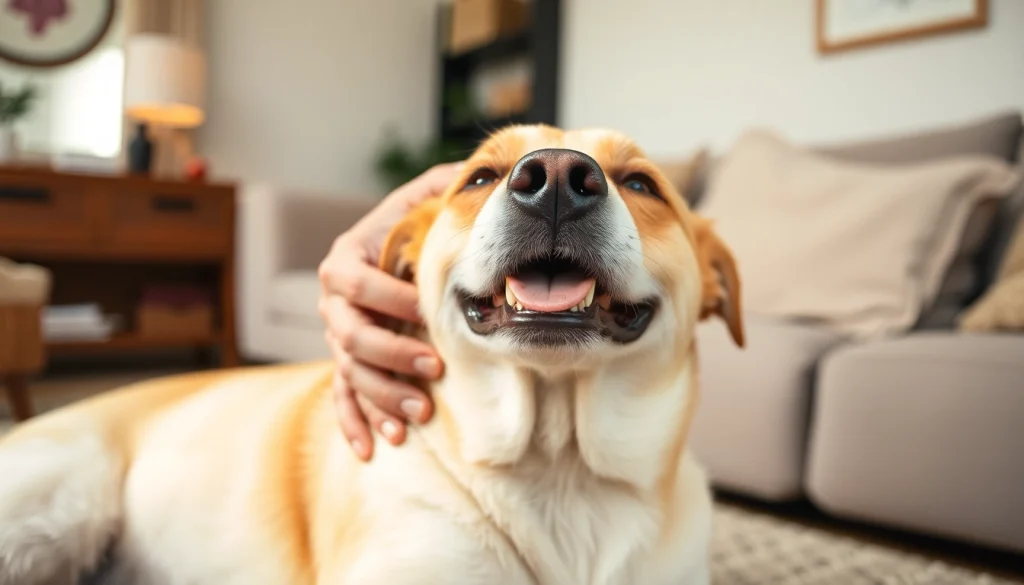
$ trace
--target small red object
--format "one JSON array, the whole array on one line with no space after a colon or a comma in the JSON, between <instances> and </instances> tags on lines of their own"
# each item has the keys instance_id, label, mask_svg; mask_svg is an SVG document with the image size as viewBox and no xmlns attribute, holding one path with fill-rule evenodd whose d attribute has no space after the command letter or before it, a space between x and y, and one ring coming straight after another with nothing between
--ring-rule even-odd
<instances>
[{"instance_id":1,"label":"small red object","mask_svg":"<svg viewBox=\"0 0 1024 585\"><path fill-rule=\"evenodd\" d=\"M185 163L185 175L187 179L194 181L200 181L205 180L207 172L207 162L201 157L193 156Z\"/></svg>"}]
</instances>

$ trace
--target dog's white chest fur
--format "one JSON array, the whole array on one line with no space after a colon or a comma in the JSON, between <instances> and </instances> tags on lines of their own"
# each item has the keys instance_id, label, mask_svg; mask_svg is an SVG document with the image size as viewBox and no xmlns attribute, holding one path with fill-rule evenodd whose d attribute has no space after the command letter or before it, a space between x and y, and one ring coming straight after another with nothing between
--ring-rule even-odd
<instances>
[{"instance_id":1,"label":"dog's white chest fur","mask_svg":"<svg viewBox=\"0 0 1024 585\"><path fill-rule=\"evenodd\" d=\"M488 402L488 408L477 410L481 405L462 405L490 415L478 421L478 427L460 429L463 457L469 452L481 462L468 466L447 455L443 430L432 425L421 436L438 455L439 467L465 491L465 498L457 502L439 496L451 490L432 490L430 481L404 490L409 500L446 509L444 515L428 518L411 514L429 523L408 527L409 535L447 535L453 543L475 541L485 545L474 554L477 574L501 575L503 583L619 585L630 583L679 583L680 575L693 575L683 583L706 583L706 549L710 528L710 500L702 471L687 457L680 461L675 494L663 494L617 478L597 475L580 448L577 409L587 406L574 387L533 383L523 385L524 377L505 372L503 385L484 384L459 398L445 396L454 410L463 399ZM383 462L375 479L394 485L396 469L410 469L396 461ZM658 498L666 496L677 500L667 513ZM382 453L383 457L413 458L399 450ZM622 448L629 452L631 437L618 433ZM617 436L603 428L601 436ZM468 578L465 582L487 582ZM521 425L505 424L515 420Z\"/></svg>"},{"instance_id":2,"label":"dog's white chest fur","mask_svg":"<svg viewBox=\"0 0 1024 585\"><path fill-rule=\"evenodd\" d=\"M518 552L532 568L540 583L582 583L605 584L629 582L630 566L636 552L649 547L658 536L657 509L627 487L596 478L583 464L577 453L569 452L559 454L554 466L542 461L542 455L532 455L518 465L519 469L506 478L494 482L494 488L488 490L495 500L490 510L495 514L493 519L516 544Z\"/></svg>"}]
</instances>

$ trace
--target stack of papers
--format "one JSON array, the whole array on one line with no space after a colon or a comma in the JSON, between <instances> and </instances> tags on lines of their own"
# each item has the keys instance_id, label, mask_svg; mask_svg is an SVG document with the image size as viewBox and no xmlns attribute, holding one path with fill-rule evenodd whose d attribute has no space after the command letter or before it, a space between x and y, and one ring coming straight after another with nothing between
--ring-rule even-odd
<instances>
[{"instance_id":1,"label":"stack of papers","mask_svg":"<svg viewBox=\"0 0 1024 585\"><path fill-rule=\"evenodd\" d=\"M42 326L44 338L47 342L74 341L102 341L110 338L115 329L116 317L104 316L98 304L77 304L75 305L65 305L49 306L44 309Z\"/></svg>"}]
</instances>

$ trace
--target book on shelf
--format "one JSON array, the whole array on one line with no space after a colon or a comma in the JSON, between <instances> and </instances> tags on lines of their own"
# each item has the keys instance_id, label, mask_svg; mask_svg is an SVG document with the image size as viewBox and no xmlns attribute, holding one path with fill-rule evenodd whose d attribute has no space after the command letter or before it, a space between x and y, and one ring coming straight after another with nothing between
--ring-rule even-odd
<instances>
[{"instance_id":1,"label":"book on shelf","mask_svg":"<svg viewBox=\"0 0 1024 585\"><path fill-rule=\"evenodd\" d=\"M104 315L99 305L88 303L69 305L52 305L44 308L42 320L43 335L46 341L103 341L109 339L117 329L120 319L113 315Z\"/></svg>"}]
</instances>

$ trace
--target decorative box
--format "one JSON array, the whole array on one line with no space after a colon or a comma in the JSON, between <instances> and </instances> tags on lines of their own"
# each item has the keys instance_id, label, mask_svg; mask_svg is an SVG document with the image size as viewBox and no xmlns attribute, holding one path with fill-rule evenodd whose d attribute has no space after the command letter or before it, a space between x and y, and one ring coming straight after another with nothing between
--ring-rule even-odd
<instances>
[{"instance_id":1,"label":"decorative box","mask_svg":"<svg viewBox=\"0 0 1024 585\"><path fill-rule=\"evenodd\" d=\"M136 327L139 335L149 337L204 337L213 334L213 309L209 292L201 287L187 286L154 286L144 289L137 310Z\"/></svg>"},{"instance_id":2,"label":"decorative box","mask_svg":"<svg viewBox=\"0 0 1024 585\"><path fill-rule=\"evenodd\" d=\"M465 52L520 30L527 25L529 14L529 6L521 0L453 0L449 33L449 50L455 54Z\"/></svg>"},{"instance_id":3,"label":"decorative box","mask_svg":"<svg viewBox=\"0 0 1024 585\"><path fill-rule=\"evenodd\" d=\"M530 108L532 88L528 80L517 80L496 84L491 90L487 111L488 115L495 117L511 116L524 113Z\"/></svg>"}]
</instances>

